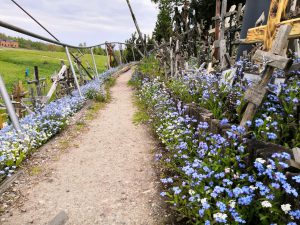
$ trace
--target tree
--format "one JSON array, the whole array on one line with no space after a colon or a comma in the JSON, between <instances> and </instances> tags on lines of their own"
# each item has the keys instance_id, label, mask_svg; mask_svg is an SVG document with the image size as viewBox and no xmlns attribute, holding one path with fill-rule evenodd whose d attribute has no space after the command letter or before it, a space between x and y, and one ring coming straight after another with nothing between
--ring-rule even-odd
<instances>
[{"instance_id":1,"label":"tree","mask_svg":"<svg viewBox=\"0 0 300 225\"><path fill-rule=\"evenodd\" d=\"M153 33L154 36L156 41L161 42L162 39L165 39L167 42L172 35L172 28L171 9L170 4L163 2L164 3L159 3L159 13L157 19L156 26Z\"/></svg>"},{"instance_id":2,"label":"tree","mask_svg":"<svg viewBox=\"0 0 300 225\"><path fill-rule=\"evenodd\" d=\"M196 14L196 18L199 23L202 19L209 21L211 20L211 18L215 16L215 14L216 0L152 0L152 2L157 3L160 5L169 5L171 13L173 13L173 9L177 6L178 7L182 6L186 1L190 2L190 4L191 10L195 10ZM228 0L228 6L235 4L241 3L245 3L247 1L245 0Z\"/></svg>"}]
</instances>

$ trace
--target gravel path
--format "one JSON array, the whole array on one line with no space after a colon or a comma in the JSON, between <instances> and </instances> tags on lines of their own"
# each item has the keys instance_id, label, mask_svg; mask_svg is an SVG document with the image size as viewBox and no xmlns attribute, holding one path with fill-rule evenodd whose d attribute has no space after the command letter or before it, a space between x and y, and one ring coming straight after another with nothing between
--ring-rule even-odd
<instances>
[{"instance_id":1,"label":"gravel path","mask_svg":"<svg viewBox=\"0 0 300 225\"><path fill-rule=\"evenodd\" d=\"M156 176L153 167L153 155L152 150L156 146L144 126L135 126L132 122L132 118L136 109L132 103L132 96L133 92L127 83L131 75L131 70L119 77L116 84L112 89L112 102L104 109L99 111L99 115L91 123L88 130L74 142L77 146L63 153L59 160L52 162L49 166L53 172L49 178L41 181L29 188L27 199L21 209L16 207L11 209L10 216L2 220L2 224L20 225L31 224L41 225L49 223L59 212L65 211L69 218L66 224L73 225L116 224L161 224L158 213L160 205L156 184Z\"/></svg>"}]
</instances>

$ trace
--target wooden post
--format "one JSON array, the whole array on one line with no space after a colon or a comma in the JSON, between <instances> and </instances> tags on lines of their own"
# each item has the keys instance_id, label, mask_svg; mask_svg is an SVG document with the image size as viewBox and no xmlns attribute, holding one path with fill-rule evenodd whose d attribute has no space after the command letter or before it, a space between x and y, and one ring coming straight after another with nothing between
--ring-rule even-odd
<instances>
[{"instance_id":1,"label":"wooden post","mask_svg":"<svg viewBox=\"0 0 300 225\"><path fill-rule=\"evenodd\" d=\"M64 64L58 74L54 77L52 86L51 87L47 95L46 100L44 103L48 102L50 100L54 93L57 87L60 80L64 78L63 77L67 69L67 66L65 65Z\"/></svg>"},{"instance_id":2,"label":"wooden post","mask_svg":"<svg viewBox=\"0 0 300 225\"><path fill-rule=\"evenodd\" d=\"M43 95L41 93L41 89L39 83L40 85L39 74L38 67L36 66L34 66L35 83L37 92L38 97L39 96Z\"/></svg>"},{"instance_id":3,"label":"wooden post","mask_svg":"<svg viewBox=\"0 0 300 225\"><path fill-rule=\"evenodd\" d=\"M180 54L179 49L179 40L176 41L175 56L175 77L179 76L178 75L178 73L179 67L178 69L179 57L180 57L179 54Z\"/></svg>"},{"instance_id":4,"label":"wooden post","mask_svg":"<svg viewBox=\"0 0 300 225\"><path fill-rule=\"evenodd\" d=\"M173 52L172 41L172 37L170 37L170 67L171 75L170 75L172 78L174 71L173 56Z\"/></svg>"},{"instance_id":5,"label":"wooden post","mask_svg":"<svg viewBox=\"0 0 300 225\"><path fill-rule=\"evenodd\" d=\"M4 119L4 118L6 114L0 114L0 130L3 129L5 120Z\"/></svg>"},{"instance_id":6,"label":"wooden post","mask_svg":"<svg viewBox=\"0 0 300 225\"><path fill-rule=\"evenodd\" d=\"M122 51L123 51L122 48L122 44L119 44L120 58L120 63L123 64L123 60L122 57L123 57L122 54L123 56Z\"/></svg>"},{"instance_id":7,"label":"wooden post","mask_svg":"<svg viewBox=\"0 0 300 225\"><path fill-rule=\"evenodd\" d=\"M258 108L260 107L267 92L267 86L271 78L274 71L275 67L283 69L287 67L291 64L288 59L284 60L284 57L288 43L288 37L291 30L293 26L287 25L281 26L276 34L275 42L271 41L272 44L271 53L266 53L259 50L256 52L256 56L254 56L254 59L266 58L267 56L269 62L267 62L266 68L263 74L263 78L257 86L251 88L247 91L245 95L245 99L249 102L240 125L245 126L248 121L252 121ZM271 42L266 42L266 45L270 43ZM280 63L274 63L278 61ZM260 55L265 54L262 56Z\"/></svg>"},{"instance_id":8,"label":"wooden post","mask_svg":"<svg viewBox=\"0 0 300 225\"><path fill-rule=\"evenodd\" d=\"M216 4L215 19L215 40L219 40L220 38L220 20L221 4L221 0L216 0ZM218 49L215 49L215 56L218 56Z\"/></svg>"},{"instance_id":9,"label":"wooden post","mask_svg":"<svg viewBox=\"0 0 300 225\"><path fill-rule=\"evenodd\" d=\"M145 46L142 33L138 25L136 18L134 14L130 3L129 0L126 0L127 3L131 14L133 20L138 33L140 39L142 43L144 48L144 52L146 52L146 46Z\"/></svg>"},{"instance_id":10,"label":"wooden post","mask_svg":"<svg viewBox=\"0 0 300 225\"><path fill-rule=\"evenodd\" d=\"M133 56L134 61L136 61L134 50L134 49L131 45L131 49Z\"/></svg>"},{"instance_id":11,"label":"wooden post","mask_svg":"<svg viewBox=\"0 0 300 225\"><path fill-rule=\"evenodd\" d=\"M39 75L38 67L36 66L34 66L34 72L35 80L29 81L26 82L29 84L34 84L36 89L37 96L42 96L42 93L40 83L46 80L45 78L41 78L40 80Z\"/></svg>"},{"instance_id":12,"label":"wooden post","mask_svg":"<svg viewBox=\"0 0 300 225\"><path fill-rule=\"evenodd\" d=\"M105 49L107 57L107 64L109 70L111 68L109 56L108 51L107 45L105 45Z\"/></svg>"},{"instance_id":13,"label":"wooden post","mask_svg":"<svg viewBox=\"0 0 300 225\"><path fill-rule=\"evenodd\" d=\"M19 118L21 118L25 116L25 111L23 106L22 105L22 99L26 96L27 92L25 90L21 81L18 82L18 83L14 85L12 97L14 108L15 106L16 114L17 114Z\"/></svg>"}]
</instances>

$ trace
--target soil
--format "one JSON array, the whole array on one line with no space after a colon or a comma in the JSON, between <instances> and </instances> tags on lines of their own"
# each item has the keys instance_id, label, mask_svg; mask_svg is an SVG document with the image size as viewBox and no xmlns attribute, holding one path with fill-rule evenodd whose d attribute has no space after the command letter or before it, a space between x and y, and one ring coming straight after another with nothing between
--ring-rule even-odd
<instances>
[{"instance_id":1,"label":"soil","mask_svg":"<svg viewBox=\"0 0 300 225\"><path fill-rule=\"evenodd\" d=\"M51 141L36 152L23 167L24 172L0 198L2 213L0 224L6 225L47 224L56 216L63 212L68 216L67 225L117 224L165 224L169 216L166 212L162 200L159 196L159 183L154 166L154 151L156 144L145 125L133 125L133 117L136 109L133 103L133 91L127 84L133 71L129 71L120 76L111 91L112 100L105 108L97 111L93 120L87 121L85 116L76 119L76 123L69 127L58 137Z\"/></svg>"}]
</instances>

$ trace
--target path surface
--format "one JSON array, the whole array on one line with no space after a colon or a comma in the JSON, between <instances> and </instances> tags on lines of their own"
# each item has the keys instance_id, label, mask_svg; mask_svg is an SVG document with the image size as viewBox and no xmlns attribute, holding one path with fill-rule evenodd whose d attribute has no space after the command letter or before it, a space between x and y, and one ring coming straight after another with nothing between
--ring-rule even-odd
<instances>
[{"instance_id":1,"label":"path surface","mask_svg":"<svg viewBox=\"0 0 300 225\"><path fill-rule=\"evenodd\" d=\"M50 166L54 171L51 178L40 182L32 187L21 210L17 208L12 208L11 216L1 223L14 225L35 224L39 225L46 224L62 210L69 216L68 225L121 224L159 224L152 212L157 200L157 192L155 186L155 173L152 167L154 143L144 126L136 126L131 122L135 109L132 103L132 90L126 85L131 75L130 71L119 77L117 83L112 89L112 102L104 109L100 111L96 119L92 123L82 137L75 141L78 145L77 148L73 148L62 155L59 161L53 162Z\"/></svg>"}]
</instances>

